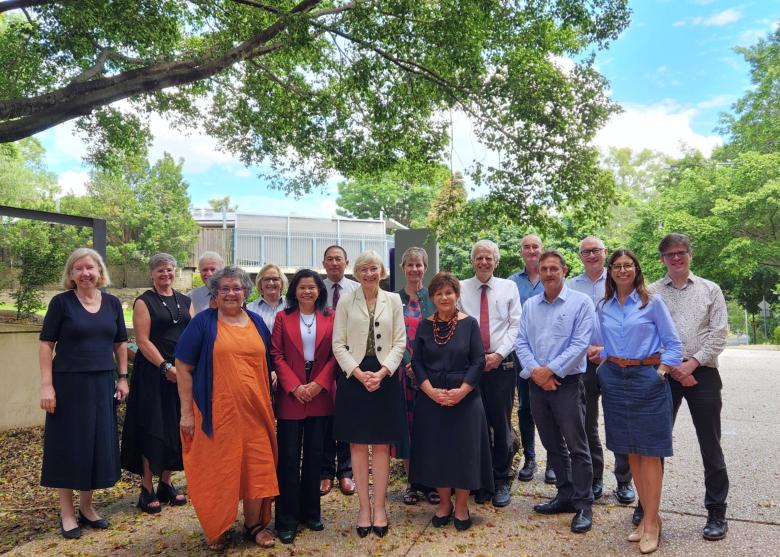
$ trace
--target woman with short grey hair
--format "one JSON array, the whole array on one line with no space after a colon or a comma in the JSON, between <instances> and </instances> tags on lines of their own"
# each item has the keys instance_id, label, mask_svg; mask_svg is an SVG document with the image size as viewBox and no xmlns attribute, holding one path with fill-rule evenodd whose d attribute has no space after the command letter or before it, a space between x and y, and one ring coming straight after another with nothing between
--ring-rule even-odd
<instances>
[{"instance_id":1,"label":"woman with short grey hair","mask_svg":"<svg viewBox=\"0 0 780 557\"><path fill-rule=\"evenodd\" d=\"M168 253L157 253L150 258L149 267L153 286L134 301L133 324L138 350L134 363L131 384L132 393L128 401L122 440L121 464L124 469L142 476L138 507L144 512L152 514L161 512L161 503L184 505L188 499L171 483L171 471L183 469L181 443L178 428L180 416L180 404L176 385L177 373L173 358L176 343L193 315L191 300L173 288L176 266L176 259ZM153 475L160 477L156 492L153 487Z\"/></svg>"}]
</instances>

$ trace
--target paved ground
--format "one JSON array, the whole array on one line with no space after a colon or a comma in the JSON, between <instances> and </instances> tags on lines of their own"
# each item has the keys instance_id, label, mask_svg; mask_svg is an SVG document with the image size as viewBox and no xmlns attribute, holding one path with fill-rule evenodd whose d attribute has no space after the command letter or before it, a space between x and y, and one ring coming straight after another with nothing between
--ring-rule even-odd
<instances>
[{"instance_id":1,"label":"paved ground","mask_svg":"<svg viewBox=\"0 0 780 557\"><path fill-rule=\"evenodd\" d=\"M661 549L655 555L748 556L780 555L780 466L773 457L780 445L780 351L746 350L732 348L723 353L721 367L724 386L723 441L731 482L728 516L731 524L727 539L720 542L706 542L700 537L704 520L702 472L696 439L687 409L683 404L675 431L675 456L668 460L662 504L664 527ZM533 514L532 505L555 491L538 479L526 484L515 483L512 505L499 511L488 504L471 510L476 525L467 533L457 533L451 526L440 531L429 526L433 508L425 502L409 508L401 504L402 484L391 485L389 510L391 525L389 536L381 540L373 536L360 541L352 528L358 500L334 492L323 499L324 533L301 533L292 547L279 544L267 554L278 556L321 555L367 555L418 556L455 555L513 556L532 555L574 556L585 555L614 556L639 554L636 544L624 541L630 530L631 509L617 505L613 497L605 497L594 507L594 529L584 536L569 533L570 516L544 517ZM134 508L134 500L126 499L104 510L114 525L108 532L88 532L78 541L64 541L55 530L12 551L9 555L208 555L192 507L167 508L158 516L139 515ZM245 543L238 543L226 552L231 555L263 555L264 551ZM615 478L607 476L605 491L611 493Z\"/></svg>"}]
</instances>

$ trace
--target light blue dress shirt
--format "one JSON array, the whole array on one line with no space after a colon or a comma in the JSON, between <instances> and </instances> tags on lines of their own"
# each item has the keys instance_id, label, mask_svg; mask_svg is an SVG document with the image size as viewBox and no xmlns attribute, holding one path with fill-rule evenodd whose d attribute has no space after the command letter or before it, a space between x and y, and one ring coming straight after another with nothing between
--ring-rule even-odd
<instances>
[{"instance_id":1,"label":"light blue dress shirt","mask_svg":"<svg viewBox=\"0 0 780 557\"><path fill-rule=\"evenodd\" d=\"M270 332L273 332L276 314L277 314L286 308L286 298L281 295L279 302L275 308L270 305L266 300L261 297L247 304L247 310L252 311L260 316L268 328Z\"/></svg>"},{"instance_id":2,"label":"light blue dress shirt","mask_svg":"<svg viewBox=\"0 0 780 557\"><path fill-rule=\"evenodd\" d=\"M594 305L598 304L600 300L604 298L607 270L604 268L601 274L596 281L591 281L587 274L583 273L567 280L566 285L572 289L587 295L590 297Z\"/></svg>"},{"instance_id":3,"label":"light blue dress shirt","mask_svg":"<svg viewBox=\"0 0 780 557\"><path fill-rule=\"evenodd\" d=\"M525 269L520 271L509 276L508 279L515 283L519 292L521 305L525 303L529 299L534 296L543 292L543 286L538 276L535 283L531 282Z\"/></svg>"},{"instance_id":4,"label":"light blue dress shirt","mask_svg":"<svg viewBox=\"0 0 780 557\"><path fill-rule=\"evenodd\" d=\"M524 304L521 322L516 344L516 350L522 365L521 377L527 380L530 376L532 369L545 365L560 378L586 372L586 352L590 342L595 321L595 308L588 296L564 286L555 301L549 302L543 293L532 297Z\"/></svg>"},{"instance_id":5,"label":"light blue dress shirt","mask_svg":"<svg viewBox=\"0 0 780 557\"><path fill-rule=\"evenodd\" d=\"M663 345L661 362L669 366L678 366L682 360L682 345L670 313L663 299L657 295L651 295L649 303L640 310L641 300L635 289L626 299L625 303L621 306L615 293L613 298L598 306L600 333L604 348L601 354L603 359L610 356L629 359L644 359L660 351Z\"/></svg>"}]
</instances>

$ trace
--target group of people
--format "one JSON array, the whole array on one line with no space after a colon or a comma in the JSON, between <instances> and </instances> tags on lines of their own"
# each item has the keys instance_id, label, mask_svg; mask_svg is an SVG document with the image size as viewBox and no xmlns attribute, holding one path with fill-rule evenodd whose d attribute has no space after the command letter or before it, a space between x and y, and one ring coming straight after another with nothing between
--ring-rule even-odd
<instances>
[{"instance_id":1,"label":"group of people","mask_svg":"<svg viewBox=\"0 0 780 557\"><path fill-rule=\"evenodd\" d=\"M520 249L525 268L505 280L494 276L500 256L497 244L483 239L472 247L473 277L462 280L445 271L423 284L429 260L424 248L408 248L400 258L406 286L394 294L379 287L387 272L381 256L369 250L354 260L353 281L345 277L349 257L341 246L329 246L324 253L325 280L314 270L302 269L289 279L274 263L261 268L254 283L240 267L225 266L220 255L207 251L198 262L204 285L185 295L173 289L176 262L169 254L156 254L149 262L152 287L134 301L133 326L138 348L128 386L126 332L120 300L100 289L110 283L106 267L98 253L83 247L70 255L62 278L66 291L52 298L41 335L41 406L46 412L42 485L59 489L62 536L78 538L82 527L109 528L92 505L91 490L114 485L122 467L141 476L138 506L145 513L160 513L162 506L192 503L210 547L223 549L242 500L245 538L263 547L293 542L299 529L324 530L319 501L337 483L344 494L358 493L357 536L385 536L390 528L386 502L391 455L403 460L408 482L402 502L414 505L421 495L436 506L431 525L466 530L472 525L468 497L500 507L510 504L514 449L511 415L517 388L523 464L517 479L531 481L536 468L535 428L547 452L546 480L557 484L556 497L533 508L541 514L573 513L571 531L582 534L592 528L592 502L603 495L604 457L598 431L598 399L602 397L607 448L615 453L616 497L624 505L634 502L633 480L640 500L632 516L636 529L627 537L645 554L656 550L661 534L660 504L664 457L672 456L672 426L683 397L688 402L704 459L708 519L703 534L710 541L725 537L728 478L720 444L720 382L716 359L725 346L726 310L720 287L690 272L692 253L689 237L672 233L662 240L658 254L668 271L665 277L647 286L636 255L622 248L610 255L600 239L590 236L579 244L584 273L567 280L568 266L561 252L544 249L538 235L525 236ZM128 399L120 450L114 404ZM171 482L171 472L184 469L187 480L187 496ZM72 490L81 490L78 516L73 505ZM258 299L246 302L256 287Z\"/></svg>"}]
</instances>

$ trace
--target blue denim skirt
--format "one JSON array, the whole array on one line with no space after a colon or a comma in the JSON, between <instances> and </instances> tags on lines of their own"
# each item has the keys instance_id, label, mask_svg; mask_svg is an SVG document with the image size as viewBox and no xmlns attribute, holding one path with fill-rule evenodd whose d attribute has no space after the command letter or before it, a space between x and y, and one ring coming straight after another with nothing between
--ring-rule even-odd
<instances>
[{"instance_id":1,"label":"blue denim skirt","mask_svg":"<svg viewBox=\"0 0 780 557\"><path fill-rule=\"evenodd\" d=\"M672 444L672 401L671 390L668 380L660 380L655 366L632 366L623 368L612 362L607 361L598 368L597 373L602 393L602 401L605 425L607 448L618 454L627 454L632 453L644 456L669 457L673 455Z\"/></svg>"}]
</instances>

